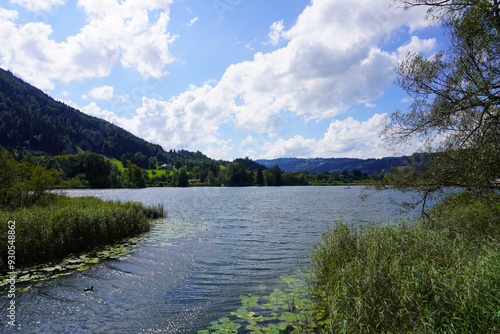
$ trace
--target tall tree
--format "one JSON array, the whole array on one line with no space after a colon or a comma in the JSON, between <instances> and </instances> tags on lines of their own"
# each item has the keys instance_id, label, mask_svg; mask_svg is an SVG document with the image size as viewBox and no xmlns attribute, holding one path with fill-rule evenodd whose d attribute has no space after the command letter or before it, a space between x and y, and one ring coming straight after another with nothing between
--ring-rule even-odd
<instances>
[{"instance_id":1,"label":"tall tree","mask_svg":"<svg viewBox=\"0 0 500 334\"><path fill-rule=\"evenodd\" d=\"M227 166L226 173L226 179L225 184L229 186L247 186L252 184L252 179L249 173L242 162L233 162Z\"/></svg>"},{"instance_id":2,"label":"tall tree","mask_svg":"<svg viewBox=\"0 0 500 334\"><path fill-rule=\"evenodd\" d=\"M428 6L428 13L431 18L440 22L444 30L450 37L449 48L427 58L420 54L408 53L404 60L398 65L398 84L414 99L407 113L399 111L393 113L383 133L389 142L403 143L419 138L425 142L429 154L424 157L417 155L412 163L395 171L385 182L402 190L417 190L423 195L421 201L425 204L429 197L447 187L459 187L476 196L489 192L500 175L500 15L500 0L395 0L407 8L418 6Z\"/></svg>"},{"instance_id":3,"label":"tall tree","mask_svg":"<svg viewBox=\"0 0 500 334\"><path fill-rule=\"evenodd\" d=\"M176 186L179 187L188 187L189 185L189 178L185 167L181 167L178 172L178 176Z\"/></svg>"},{"instance_id":4,"label":"tall tree","mask_svg":"<svg viewBox=\"0 0 500 334\"><path fill-rule=\"evenodd\" d=\"M255 184L260 186L264 185L264 176L261 168L258 168L256 172L256 175Z\"/></svg>"},{"instance_id":5,"label":"tall tree","mask_svg":"<svg viewBox=\"0 0 500 334\"><path fill-rule=\"evenodd\" d=\"M124 175L124 177L127 182L129 187L134 188L142 188L146 187L146 183L142 172L140 168L129 160L127 160L127 169Z\"/></svg>"},{"instance_id":6,"label":"tall tree","mask_svg":"<svg viewBox=\"0 0 500 334\"><path fill-rule=\"evenodd\" d=\"M109 188L111 185L110 175L111 171L111 163L105 160L104 157L95 153L86 153L83 159L83 170L89 183L92 188Z\"/></svg>"},{"instance_id":7,"label":"tall tree","mask_svg":"<svg viewBox=\"0 0 500 334\"><path fill-rule=\"evenodd\" d=\"M277 164L276 166L272 168L267 170L264 172L264 176L265 184L268 186L281 186L283 185L282 176L283 172L279 167Z\"/></svg>"}]
</instances>

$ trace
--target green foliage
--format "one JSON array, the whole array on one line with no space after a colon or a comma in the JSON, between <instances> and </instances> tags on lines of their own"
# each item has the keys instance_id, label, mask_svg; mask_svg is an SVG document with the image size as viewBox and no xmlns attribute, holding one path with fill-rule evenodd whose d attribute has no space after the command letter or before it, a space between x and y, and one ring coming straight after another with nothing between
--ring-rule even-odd
<instances>
[{"instance_id":1,"label":"green foliage","mask_svg":"<svg viewBox=\"0 0 500 334\"><path fill-rule=\"evenodd\" d=\"M480 238L487 236L494 238L500 237L500 195L496 194L485 196L476 196L473 194L463 192L453 196L446 197L443 202L432 208L429 215L430 219L427 223L432 226L450 229L456 233L466 235L470 238Z\"/></svg>"},{"instance_id":2,"label":"green foliage","mask_svg":"<svg viewBox=\"0 0 500 334\"><path fill-rule=\"evenodd\" d=\"M127 186L133 188L142 188L146 187L146 181L143 174L141 169L136 165L134 164L129 160L126 162L127 168L127 170L123 173Z\"/></svg>"},{"instance_id":3,"label":"green foliage","mask_svg":"<svg viewBox=\"0 0 500 334\"><path fill-rule=\"evenodd\" d=\"M30 205L39 200L44 193L55 185L57 181L56 174L52 171L47 170L39 165L33 166L26 162L17 163L11 155L4 149L0 145L0 208L7 207L13 208Z\"/></svg>"},{"instance_id":4,"label":"green foliage","mask_svg":"<svg viewBox=\"0 0 500 334\"><path fill-rule=\"evenodd\" d=\"M189 185L189 178L185 167L181 167L178 173L177 177L177 181L176 186L179 187L188 187Z\"/></svg>"},{"instance_id":5,"label":"green foliage","mask_svg":"<svg viewBox=\"0 0 500 334\"><path fill-rule=\"evenodd\" d=\"M95 153L89 153L84 156L82 170L85 174L91 188L109 188L111 185L110 175L111 171L111 163L102 156Z\"/></svg>"},{"instance_id":6,"label":"green foliage","mask_svg":"<svg viewBox=\"0 0 500 334\"><path fill-rule=\"evenodd\" d=\"M7 221L16 221L16 266L23 266L34 263L44 262L63 257L69 254L84 251L93 246L111 243L126 237L130 237L149 230L151 219L156 219L164 216L163 206L146 207L139 203L104 201L93 197L71 198L60 195L48 194L41 199L38 204L27 208L25 207L9 211L0 211L0 240L7 240L8 227ZM0 258L7 264L7 247L1 247L0 252Z\"/></svg>"},{"instance_id":7,"label":"green foliage","mask_svg":"<svg viewBox=\"0 0 500 334\"><path fill-rule=\"evenodd\" d=\"M264 185L264 178L262 169L258 168L256 172L255 185L262 186Z\"/></svg>"},{"instance_id":8,"label":"green foliage","mask_svg":"<svg viewBox=\"0 0 500 334\"><path fill-rule=\"evenodd\" d=\"M407 112L395 111L383 132L389 142L406 143L418 138L424 141L430 154L425 161L416 161L387 177L384 183L401 190L412 188L418 190L422 195L424 203L427 197L446 187L459 187L471 193L483 194L491 192L496 179L500 177L500 93L499 50L500 40L499 1L467 0L428 1L424 0L398 0L409 7L426 5L434 19L442 23L444 30L450 37L449 49L426 58L420 54L409 53L398 67L398 84L413 100ZM433 143L435 138L439 138L440 143Z\"/></svg>"},{"instance_id":9,"label":"green foliage","mask_svg":"<svg viewBox=\"0 0 500 334\"><path fill-rule=\"evenodd\" d=\"M373 225L360 230L345 224L339 223L323 236L322 242L313 250L312 259L317 284L325 290L326 294L323 299L323 306L328 312L329 331L345 333L388 332L412 332L497 333L500 329L500 245L499 241L500 231L498 197L494 207L486 206L481 201L472 207L463 207L456 211L455 205L460 197L439 206L434 214L435 224L431 226L424 222L408 223L381 227ZM462 221L458 229L456 217ZM452 212L448 219L443 218Z\"/></svg>"},{"instance_id":10,"label":"green foliage","mask_svg":"<svg viewBox=\"0 0 500 334\"><path fill-rule=\"evenodd\" d=\"M233 162L226 167L225 174L225 179L224 184L228 186L248 186L253 184L253 179L250 172L249 173L242 162Z\"/></svg>"},{"instance_id":11,"label":"green foliage","mask_svg":"<svg viewBox=\"0 0 500 334\"><path fill-rule=\"evenodd\" d=\"M257 162L252 160L247 157L243 159L240 158L236 159L234 159L233 163L242 163L247 170L251 171L258 170L258 169L265 170L267 169L266 166L262 165Z\"/></svg>"},{"instance_id":12,"label":"green foliage","mask_svg":"<svg viewBox=\"0 0 500 334\"><path fill-rule=\"evenodd\" d=\"M282 186L283 184L282 176L283 172L279 167L277 164L276 166L272 168L265 171L264 174L264 179L266 186Z\"/></svg>"}]
</instances>

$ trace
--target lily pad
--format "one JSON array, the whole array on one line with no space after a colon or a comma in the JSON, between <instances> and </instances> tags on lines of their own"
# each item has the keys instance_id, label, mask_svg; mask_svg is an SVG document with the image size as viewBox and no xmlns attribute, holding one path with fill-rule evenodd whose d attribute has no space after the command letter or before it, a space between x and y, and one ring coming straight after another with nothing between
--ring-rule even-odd
<instances>
[{"instance_id":1,"label":"lily pad","mask_svg":"<svg viewBox=\"0 0 500 334\"><path fill-rule=\"evenodd\" d=\"M227 317L220 317L218 320L219 322L224 323L229 323L230 321L231 320Z\"/></svg>"},{"instance_id":2,"label":"lily pad","mask_svg":"<svg viewBox=\"0 0 500 334\"><path fill-rule=\"evenodd\" d=\"M325 325L324 321L325 314L319 307L311 290L306 280L298 276L284 276L278 283L282 288L275 288L271 294L264 296L256 294L240 295L241 302L242 306L230 314L248 324L244 327L249 333L280 333L284 332L303 333L316 333L321 327ZM238 323L232 322L230 318L223 317L216 321L212 322L208 333L237 333L236 328L240 328ZM264 290L264 283L259 286Z\"/></svg>"}]
</instances>

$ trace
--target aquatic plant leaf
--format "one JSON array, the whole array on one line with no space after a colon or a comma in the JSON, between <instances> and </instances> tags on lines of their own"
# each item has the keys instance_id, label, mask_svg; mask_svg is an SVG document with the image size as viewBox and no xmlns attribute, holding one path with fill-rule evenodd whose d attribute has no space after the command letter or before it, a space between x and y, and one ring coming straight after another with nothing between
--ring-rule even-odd
<instances>
[{"instance_id":1,"label":"aquatic plant leaf","mask_svg":"<svg viewBox=\"0 0 500 334\"><path fill-rule=\"evenodd\" d=\"M247 322L246 331L253 333L278 333L282 332L305 333L313 333L318 332L318 327L324 326L324 322L321 322L325 316L324 312L320 310L306 281L293 276L294 277L284 277L277 283L281 284L281 288L274 288L272 293L268 295L262 296L254 294L240 295L242 306L235 311L230 314ZM210 333L223 333L232 332L234 328L226 325L232 322L219 323L220 321L214 326L209 328L216 330L216 332L211 331ZM258 286L263 290L268 288L263 283Z\"/></svg>"},{"instance_id":2,"label":"aquatic plant leaf","mask_svg":"<svg viewBox=\"0 0 500 334\"><path fill-rule=\"evenodd\" d=\"M21 289L20 288L18 292L21 293L26 291L32 288L33 286L34 285L29 285L25 287Z\"/></svg>"},{"instance_id":3,"label":"aquatic plant leaf","mask_svg":"<svg viewBox=\"0 0 500 334\"><path fill-rule=\"evenodd\" d=\"M287 326L288 328L288 323L284 322L280 322L277 326L278 326L278 329L282 331L286 330Z\"/></svg>"},{"instance_id":4,"label":"aquatic plant leaf","mask_svg":"<svg viewBox=\"0 0 500 334\"><path fill-rule=\"evenodd\" d=\"M90 269L90 266L82 266L75 269L78 271L84 271Z\"/></svg>"},{"instance_id":5,"label":"aquatic plant leaf","mask_svg":"<svg viewBox=\"0 0 500 334\"><path fill-rule=\"evenodd\" d=\"M51 276L51 278L55 278L65 276L70 275L73 273L71 272L62 272L64 273L59 273L55 275Z\"/></svg>"},{"instance_id":6,"label":"aquatic plant leaf","mask_svg":"<svg viewBox=\"0 0 500 334\"><path fill-rule=\"evenodd\" d=\"M222 323L226 323L230 322L230 319L227 317L222 317L218 318L218 321Z\"/></svg>"}]
</instances>

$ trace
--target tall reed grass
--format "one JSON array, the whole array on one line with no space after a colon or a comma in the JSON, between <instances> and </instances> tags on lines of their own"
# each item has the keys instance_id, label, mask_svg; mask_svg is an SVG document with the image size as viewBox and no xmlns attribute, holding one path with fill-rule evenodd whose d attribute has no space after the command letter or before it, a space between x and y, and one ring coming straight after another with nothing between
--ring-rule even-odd
<instances>
[{"instance_id":1,"label":"tall reed grass","mask_svg":"<svg viewBox=\"0 0 500 334\"><path fill-rule=\"evenodd\" d=\"M494 214L499 208L498 197L489 208L477 202L468 206L460 206L458 211L450 210L450 203L456 203L456 199L445 203L435 209L433 224L421 222L401 224L383 227L372 225L360 230L339 222L325 234L320 244L316 246L312 254L312 264L315 272L318 289L323 291L322 304L328 314L328 331L334 333L373 333L377 332L400 333L500 333L500 217Z\"/></svg>"},{"instance_id":2,"label":"tall reed grass","mask_svg":"<svg viewBox=\"0 0 500 334\"><path fill-rule=\"evenodd\" d=\"M145 232L150 229L152 219L163 217L165 213L162 205L154 206L145 206L140 203L130 202L105 201L92 197L70 198L65 196L49 194L35 205L10 211L0 211L0 246L0 257L6 264L7 254L7 221L15 221L16 267L44 262L63 257L71 253L82 252L94 246L110 243Z\"/></svg>"}]
</instances>

